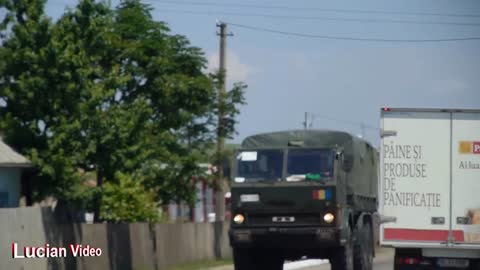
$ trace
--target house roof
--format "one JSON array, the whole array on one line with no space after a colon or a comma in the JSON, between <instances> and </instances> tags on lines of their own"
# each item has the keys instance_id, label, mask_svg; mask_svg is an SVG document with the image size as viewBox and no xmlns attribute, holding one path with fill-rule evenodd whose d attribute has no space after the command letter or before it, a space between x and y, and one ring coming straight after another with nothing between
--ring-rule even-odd
<instances>
[{"instance_id":1,"label":"house roof","mask_svg":"<svg viewBox=\"0 0 480 270\"><path fill-rule=\"evenodd\" d=\"M0 141L0 167L31 167L32 165L30 161L15 151L1 140Z\"/></svg>"}]
</instances>

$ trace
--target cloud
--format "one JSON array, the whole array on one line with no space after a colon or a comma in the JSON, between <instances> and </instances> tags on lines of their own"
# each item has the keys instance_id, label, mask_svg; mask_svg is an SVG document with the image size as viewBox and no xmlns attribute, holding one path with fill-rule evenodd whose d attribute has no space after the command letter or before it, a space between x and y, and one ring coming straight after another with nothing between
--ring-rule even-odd
<instances>
[{"instance_id":1,"label":"cloud","mask_svg":"<svg viewBox=\"0 0 480 270\"><path fill-rule=\"evenodd\" d=\"M232 82L242 81L246 81L249 76L254 72L254 69L250 66L246 64L241 62L239 55L232 51L227 51L226 56L227 81ZM219 62L219 56L218 52L214 53L210 53L208 57L208 65L207 72L213 72L218 70Z\"/></svg>"}]
</instances>

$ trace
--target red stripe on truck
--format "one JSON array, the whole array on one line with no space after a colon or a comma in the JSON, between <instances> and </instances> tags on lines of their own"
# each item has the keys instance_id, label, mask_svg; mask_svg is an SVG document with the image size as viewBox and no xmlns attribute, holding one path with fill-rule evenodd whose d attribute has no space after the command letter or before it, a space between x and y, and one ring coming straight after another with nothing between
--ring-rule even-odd
<instances>
[{"instance_id":1,"label":"red stripe on truck","mask_svg":"<svg viewBox=\"0 0 480 270\"><path fill-rule=\"evenodd\" d=\"M423 230L405 229L401 229L386 228L384 231L384 240L392 240L425 241L447 241L449 232L448 230ZM464 235L463 231L456 230L452 231L455 241L462 242L464 241Z\"/></svg>"}]
</instances>

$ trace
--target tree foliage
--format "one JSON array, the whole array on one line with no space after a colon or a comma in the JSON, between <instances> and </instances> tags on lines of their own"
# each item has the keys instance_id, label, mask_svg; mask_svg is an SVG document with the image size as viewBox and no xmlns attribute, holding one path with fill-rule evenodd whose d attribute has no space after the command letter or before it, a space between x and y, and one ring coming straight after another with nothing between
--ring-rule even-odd
<instances>
[{"instance_id":1,"label":"tree foliage","mask_svg":"<svg viewBox=\"0 0 480 270\"><path fill-rule=\"evenodd\" d=\"M155 194L150 190L145 189L142 182L132 178L131 176L117 173L115 182L107 182L103 187L103 195L101 209L101 215L102 219L114 222L146 222L153 223L159 221L159 212L157 203L155 199Z\"/></svg>"},{"instance_id":2,"label":"tree foliage","mask_svg":"<svg viewBox=\"0 0 480 270\"><path fill-rule=\"evenodd\" d=\"M210 75L216 90L215 98L217 102L213 103L212 112L212 122L216 123L215 132L217 137L223 140L228 139L232 139L236 132L237 117L240 112L239 106L246 104L244 96L244 92L247 87L247 85L241 82L235 83L233 84L233 88L223 94L223 91L219 91L221 87L225 84L225 73L221 71ZM212 164L215 164L217 169L215 175L217 182L215 180L216 188L222 188L217 184L222 184L223 181L219 181L217 180L227 178L228 180L229 175L224 175L225 167L230 165L231 161L230 159L233 153L231 149L221 149L217 148L217 150L213 156ZM218 95L224 95L221 97Z\"/></svg>"},{"instance_id":3,"label":"tree foliage","mask_svg":"<svg viewBox=\"0 0 480 270\"><path fill-rule=\"evenodd\" d=\"M174 200L194 201L192 176L201 172L197 165L204 152L204 147L210 143L216 128L213 120L218 112L216 92L220 75L205 75L206 60L202 51L193 45L183 36L172 34L166 24L153 20L150 7L137 0L126 0L114 9L105 2L90 0L80 0L74 8L67 10L55 23L44 14L45 0L0 0L0 7L7 8L7 14L0 24L2 39L0 50L0 127L7 142L30 159L39 171L36 190L39 198L49 194L90 208L96 204L94 198L102 195L109 212L103 216L109 219L114 208L110 201L121 188L127 186L133 190L143 192L142 188L157 201L165 203ZM232 135L239 104L243 104L243 84L237 84L229 94L223 108L227 114L220 130L227 136ZM105 188L87 188L84 184L86 175L94 175L98 184L106 182ZM122 199L132 195L127 192L118 194ZM141 184L135 183L134 179L141 179Z\"/></svg>"}]
</instances>

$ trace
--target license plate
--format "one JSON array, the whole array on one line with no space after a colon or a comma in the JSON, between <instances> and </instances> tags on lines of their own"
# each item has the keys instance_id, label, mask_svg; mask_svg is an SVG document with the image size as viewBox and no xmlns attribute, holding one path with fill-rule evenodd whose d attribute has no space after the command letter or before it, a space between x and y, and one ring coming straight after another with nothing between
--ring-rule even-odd
<instances>
[{"instance_id":1,"label":"license plate","mask_svg":"<svg viewBox=\"0 0 480 270\"><path fill-rule=\"evenodd\" d=\"M467 259L457 259L445 258L441 258L443 259L438 259L437 262L438 266L442 267L461 268L465 268L469 267L469 260Z\"/></svg>"}]
</instances>

